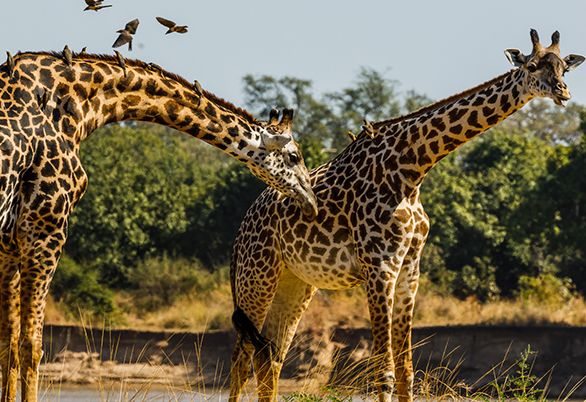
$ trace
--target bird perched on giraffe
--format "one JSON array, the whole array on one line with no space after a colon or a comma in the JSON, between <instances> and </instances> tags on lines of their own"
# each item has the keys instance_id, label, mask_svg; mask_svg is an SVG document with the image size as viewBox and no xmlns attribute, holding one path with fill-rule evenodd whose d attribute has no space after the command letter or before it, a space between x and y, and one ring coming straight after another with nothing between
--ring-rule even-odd
<instances>
[{"instance_id":1,"label":"bird perched on giraffe","mask_svg":"<svg viewBox=\"0 0 586 402\"><path fill-rule=\"evenodd\" d=\"M112 7L112 5L105 5L103 4L104 0L85 0L86 5L88 5L84 9L84 11L91 11L89 10L96 11L96 12L104 8Z\"/></svg>"},{"instance_id":2,"label":"bird perched on giraffe","mask_svg":"<svg viewBox=\"0 0 586 402\"><path fill-rule=\"evenodd\" d=\"M138 19L134 19L126 24L124 29L116 31L119 35L115 42L113 43L112 47L115 48L128 44L128 50L132 52L132 46L133 36L137 31L138 26L140 22Z\"/></svg>"},{"instance_id":3,"label":"bird perched on giraffe","mask_svg":"<svg viewBox=\"0 0 586 402\"><path fill-rule=\"evenodd\" d=\"M156 17L157 21L162 25L168 28L167 32L165 34L173 33L174 32L183 34L188 32L188 26L184 25L178 25L173 21L166 19L162 17Z\"/></svg>"}]
</instances>

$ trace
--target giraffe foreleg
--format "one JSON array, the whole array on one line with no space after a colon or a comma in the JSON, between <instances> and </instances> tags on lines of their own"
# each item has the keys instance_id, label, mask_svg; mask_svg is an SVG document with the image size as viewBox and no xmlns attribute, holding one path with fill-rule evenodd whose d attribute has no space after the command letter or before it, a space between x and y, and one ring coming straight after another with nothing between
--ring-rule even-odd
<instances>
[{"instance_id":1,"label":"giraffe foreleg","mask_svg":"<svg viewBox=\"0 0 586 402\"><path fill-rule=\"evenodd\" d=\"M366 287L371 324L373 342L370 365L374 370L374 385L377 391L380 402L390 402L394 391L395 381L395 365L392 352L392 343L391 324L395 287L400 265L389 261L378 266L368 267L367 273Z\"/></svg>"},{"instance_id":2,"label":"giraffe foreleg","mask_svg":"<svg viewBox=\"0 0 586 402\"><path fill-rule=\"evenodd\" d=\"M50 234L38 236L32 243L31 254L22 259L21 276L21 325L19 354L21 367L21 378L22 400L26 402L36 402L38 387L38 368L43 355L42 344L42 338L46 299L50 283L57 265L65 239L65 231L61 229L54 231Z\"/></svg>"},{"instance_id":3,"label":"giraffe foreleg","mask_svg":"<svg viewBox=\"0 0 586 402\"><path fill-rule=\"evenodd\" d=\"M412 355L412 338L413 314L420 273L419 268L420 258L429 230L429 220L418 200L416 200L414 207L414 234L400 272L395 289L392 328L392 341L393 355L395 359L397 378L397 395L400 402L411 402L413 398L413 387L414 377Z\"/></svg>"},{"instance_id":4,"label":"giraffe foreleg","mask_svg":"<svg viewBox=\"0 0 586 402\"><path fill-rule=\"evenodd\" d=\"M418 285L419 272L418 260L415 262L409 261L403 268L397 283L393 309L392 332L392 347L396 370L396 384L397 396L400 402L411 402L413 399L413 384L414 378L412 356L412 344L411 340L413 320L413 313L416 293Z\"/></svg>"},{"instance_id":5,"label":"giraffe foreleg","mask_svg":"<svg viewBox=\"0 0 586 402\"><path fill-rule=\"evenodd\" d=\"M266 401L272 401L276 399L278 387L278 381L283 364L301 318L317 289L298 278L286 267L282 272L277 290L264 324L263 335L270 340L274 347L270 354L257 353L254 358L259 400Z\"/></svg>"},{"instance_id":6,"label":"giraffe foreleg","mask_svg":"<svg viewBox=\"0 0 586 402\"><path fill-rule=\"evenodd\" d=\"M20 318L20 280L19 263L18 258L10 256L2 255L2 267L0 273L0 363L2 370L2 402L11 402L16 400L17 386L19 371L19 352L18 348L19 344Z\"/></svg>"}]
</instances>

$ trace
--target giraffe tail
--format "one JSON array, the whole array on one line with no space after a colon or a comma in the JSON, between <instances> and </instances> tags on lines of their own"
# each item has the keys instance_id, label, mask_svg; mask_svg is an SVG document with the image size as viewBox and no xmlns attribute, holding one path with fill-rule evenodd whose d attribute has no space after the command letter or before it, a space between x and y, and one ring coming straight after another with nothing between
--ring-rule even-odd
<instances>
[{"instance_id":1,"label":"giraffe tail","mask_svg":"<svg viewBox=\"0 0 586 402\"><path fill-rule=\"evenodd\" d=\"M260 354L265 360L272 360L271 356L278 357L278 351L276 345L267 338L262 336L252 321L248 317L244 311L238 306L236 306L232 318L232 322L235 329L239 334L243 340L250 342L253 346L256 353Z\"/></svg>"}]
</instances>

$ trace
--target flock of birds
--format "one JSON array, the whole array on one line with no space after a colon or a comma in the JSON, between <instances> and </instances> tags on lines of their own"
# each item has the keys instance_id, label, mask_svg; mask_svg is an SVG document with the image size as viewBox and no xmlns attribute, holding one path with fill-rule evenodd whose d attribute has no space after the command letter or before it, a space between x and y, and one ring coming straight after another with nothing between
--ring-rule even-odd
<instances>
[{"instance_id":1,"label":"flock of birds","mask_svg":"<svg viewBox=\"0 0 586 402\"><path fill-rule=\"evenodd\" d=\"M129 50L132 50L132 44L133 36L136 32L139 24L139 19L134 19L126 24L124 29L116 31L119 35L112 47L116 48L128 43ZM168 28L166 34L174 32L183 34L189 30L187 26L181 26L170 20L160 17L156 17L157 21L164 26ZM104 0L84 0L86 4L84 11L98 11L104 8L112 7L113 5L103 4ZM62 59L70 68L73 64L74 54L66 44L62 52ZM9 51L6 51L7 58L5 67L10 78L15 70L15 59ZM37 94L38 102L41 109L45 108L49 99L49 93L45 91L41 94ZM125 77L127 73L125 59L123 55L115 49L114 52L118 63L124 72ZM196 79L193 84L193 88L199 97L197 107L205 95L203 88ZM162 71L161 67L153 63L149 63L149 67L158 70ZM85 46L78 54L85 54L87 50Z\"/></svg>"},{"instance_id":2,"label":"flock of birds","mask_svg":"<svg viewBox=\"0 0 586 402\"><path fill-rule=\"evenodd\" d=\"M128 50L132 52L132 44L133 38L137 31L140 22L138 19L134 19L126 24L124 28L116 31L119 35L111 47L116 48L128 44ZM156 17L156 19L159 23L167 28L166 34L172 33L174 32L183 34L188 32L188 26L184 25L177 25L174 21L161 17ZM112 7L112 5L104 4L104 0L85 0L86 6L83 11L98 11L105 8Z\"/></svg>"}]
</instances>

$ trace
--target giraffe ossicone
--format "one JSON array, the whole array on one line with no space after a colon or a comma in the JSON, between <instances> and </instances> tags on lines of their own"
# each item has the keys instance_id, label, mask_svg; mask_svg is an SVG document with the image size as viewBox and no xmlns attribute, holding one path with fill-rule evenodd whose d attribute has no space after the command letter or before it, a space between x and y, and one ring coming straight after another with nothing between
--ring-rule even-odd
<instances>
[{"instance_id":1,"label":"giraffe ossicone","mask_svg":"<svg viewBox=\"0 0 586 402\"><path fill-rule=\"evenodd\" d=\"M20 53L14 56L7 52L7 62L0 66L0 237L0 364L2 371L2 402L15 401L18 376L20 370L23 401L32 402L37 401L38 367L42 354L42 332L46 297L50 281L57 265L66 236L68 216L85 191L88 181L79 156L80 143L97 128L109 123L126 120L139 120L166 125L207 142L247 165L253 173L279 192L294 199L308 218L316 216L316 200L310 185L308 172L300 155L300 150L291 133L291 112L286 112L277 124L257 120L245 111L223 100L178 76L140 61L124 59L119 53L117 57L88 54L74 54L66 46L62 52Z\"/></svg>"},{"instance_id":2,"label":"giraffe ossicone","mask_svg":"<svg viewBox=\"0 0 586 402\"><path fill-rule=\"evenodd\" d=\"M448 154L506 118L536 97L548 97L560 105L571 97L562 75L583 63L584 57L577 55L559 57L559 33L552 34L552 45L546 48L540 45L537 32L531 30L533 50L527 57L515 49L506 50L507 57L517 68L480 85L401 117L365 125L361 133L334 159L311 172L311 182L318 199L318 216L314 221L306 220L289 200L281 201L277 193L269 189L263 192L247 212L235 241L231 272L231 277L235 311L233 318L238 334L232 361L230 400L237 401L249 377L252 360L256 376L259 401L275 400L279 373L300 319L318 288L340 290L363 284L366 289L372 329L375 383L380 401L390 401L395 387L399 402L413 401L413 374L411 334L415 296L418 285L420 256L429 230L429 221L419 198L419 188L429 170Z\"/></svg>"}]
</instances>

